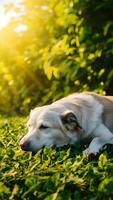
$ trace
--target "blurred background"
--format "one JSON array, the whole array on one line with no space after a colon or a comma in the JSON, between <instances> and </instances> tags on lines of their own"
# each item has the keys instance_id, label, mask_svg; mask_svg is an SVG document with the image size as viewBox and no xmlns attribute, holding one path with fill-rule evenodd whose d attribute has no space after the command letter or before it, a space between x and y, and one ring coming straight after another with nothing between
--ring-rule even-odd
<instances>
[{"instance_id":1,"label":"blurred background","mask_svg":"<svg viewBox=\"0 0 113 200\"><path fill-rule=\"evenodd\" d=\"M0 0L0 113L9 115L20 114L28 114L29 110L35 106L47 104L67 95L74 92L93 91L103 94L113 95L113 0L83 0L4 0Z\"/></svg>"}]
</instances>

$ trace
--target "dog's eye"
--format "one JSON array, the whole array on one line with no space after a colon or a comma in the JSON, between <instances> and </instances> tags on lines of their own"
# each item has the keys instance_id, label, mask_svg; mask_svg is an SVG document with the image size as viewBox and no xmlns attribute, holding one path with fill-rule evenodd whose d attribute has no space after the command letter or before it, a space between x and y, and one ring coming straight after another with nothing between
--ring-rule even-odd
<instances>
[{"instance_id":1,"label":"dog's eye","mask_svg":"<svg viewBox=\"0 0 113 200\"><path fill-rule=\"evenodd\" d=\"M48 126L41 124L43 125L40 125L39 129L45 129L50 128Z\"/></svg>"}]
</instances>

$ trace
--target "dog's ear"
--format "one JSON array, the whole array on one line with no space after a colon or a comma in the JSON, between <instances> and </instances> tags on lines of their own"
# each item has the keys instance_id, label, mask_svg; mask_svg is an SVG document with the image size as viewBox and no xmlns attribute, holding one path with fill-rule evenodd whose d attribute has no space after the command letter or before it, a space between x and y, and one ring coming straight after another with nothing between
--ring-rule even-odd
<instances>
[{"instance_id":1,"label":"dog's ear","mask_svg":"<svg viewBox=\"0 0 113 200\"><path fill-rule=\"evenodd\" d=\"M81 128L80 129L82 128L78 122L78 121L75 115L72 111L66 111L62 113L61 116L61 120L64 125L66 128L67 129L71 131L73 131L77 128Z\"/></svg>"}]
</instances>

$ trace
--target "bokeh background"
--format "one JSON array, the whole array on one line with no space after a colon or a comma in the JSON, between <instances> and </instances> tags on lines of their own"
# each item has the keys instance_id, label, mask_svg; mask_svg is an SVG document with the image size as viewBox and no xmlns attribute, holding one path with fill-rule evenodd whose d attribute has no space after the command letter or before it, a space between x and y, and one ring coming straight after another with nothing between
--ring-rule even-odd
<instances>
[{"instance_id":1,"label":"bokeh background","mask_svg":"<svg viewBox=\"0 0 113 200\"><path fill-rule=\"evenodd\" d=\"M27 114L31 108L37 105L43 105L56 100L73 92L94 91L103 94L108 94L113 95L113 0L83 0L5 0L0 0L0 113L10 115L17 114Z\"/></svg>"}]
</instances>

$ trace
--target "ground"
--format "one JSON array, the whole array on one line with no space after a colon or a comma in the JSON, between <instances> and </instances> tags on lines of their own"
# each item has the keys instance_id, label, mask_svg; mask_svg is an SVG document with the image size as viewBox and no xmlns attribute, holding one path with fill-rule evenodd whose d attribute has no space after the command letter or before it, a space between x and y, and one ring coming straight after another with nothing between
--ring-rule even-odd
<instances>
[{"instance_id":1,"label":"ground","mask_svg":"<svg viewBox=\"0 0 113 200\"><path fill-rule=\"evenodd\" d=\"M77 200L81 199L86 200L94 200L98 199L107 200L112 200L113 194L113 149L112 145L106 146L99 156L95 158L83 158L82 152L85 147L78 146L74 145L70 146L66 146L62 148L54 148L45 147L44 149L40 149L34 157L31 153L26 153L21 150L18 144L20 139L26 132L26 126L25 128L26 118L21 117L5 118L3 119L1 116L0 121L0 199L3 200L11 199L24 200L72 200Z\"/></svg>"}]
</instances>

